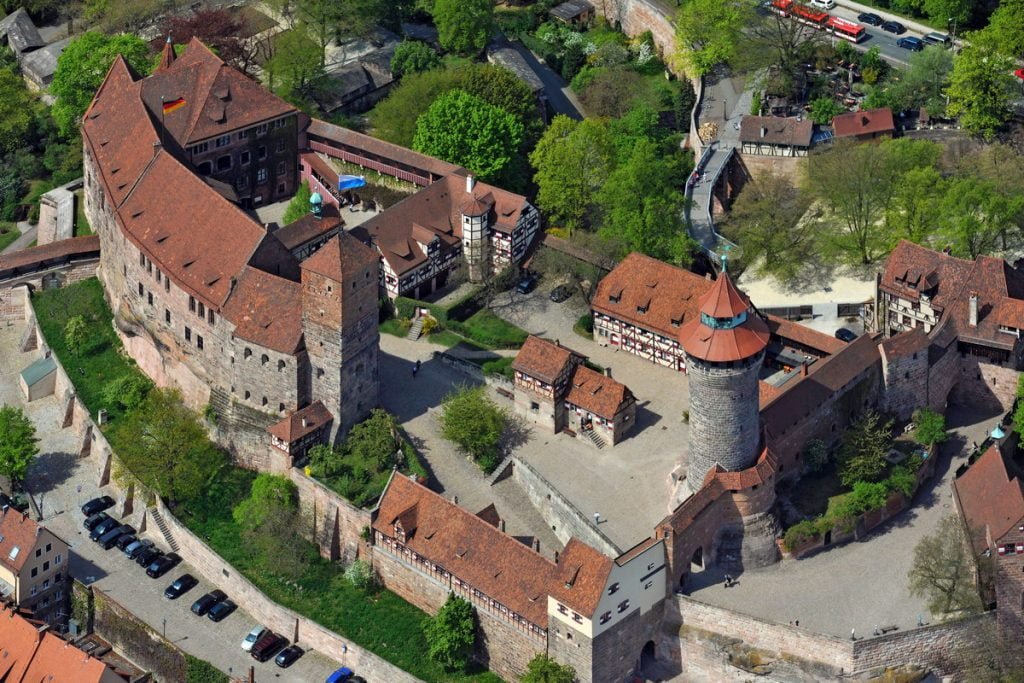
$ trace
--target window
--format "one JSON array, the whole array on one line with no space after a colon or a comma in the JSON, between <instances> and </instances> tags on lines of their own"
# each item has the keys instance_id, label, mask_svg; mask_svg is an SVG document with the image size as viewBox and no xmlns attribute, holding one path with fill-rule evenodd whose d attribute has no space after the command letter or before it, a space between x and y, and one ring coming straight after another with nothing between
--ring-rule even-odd
<instances>
[{"instance_id":1,"label":"window","mask_svg":"<svg viewBox=\"0 0 1024 683\"><path fill-rule=\"evenodd\" d=\"M217 171L226 171L232 169L232 158L230 154L221 156L217 160Z\"/></svg>"},{"instance_id":2,"label":"window","mask_svg":"<svg viewBox=\"0 0 1024 683\"><path fill-rule=\"evenodd\" d=\"M269 361L269 356L266 354L262 354L261 357L261 365L266 365Z\"/></svg>"},{"instance_id":3,"label":"window","mask_svg":"<svg viewBox=\"0 0 1024 683\"><path fill-rule=\"evenodd\" d=\"M142 283L140 283L142 282L138 283L138 293L140 297L144 295L144 287Z\"/></svg>"},{"instance_id":4,"label":"window","mask_svg":"<svg viewBox=\"0 0 1024 683\"><path fill-rule=\"evenodd\" d=\"M164 281L165 289L166 292L169 292L170 282L168 281L170 280L165 277Z\"/></svg>"},{"instance_id":5,"label":"window","mask_svg":"<svg viewBox=\"0 0 1024 683\"><path fill-rule=\"evenodd\" d=\"M557 609L560 614L566 615L568 614L568 610L565 605L561 604L562 603L557 603Z\"/></svg>"},{"instance_id":6,"label":"window","mask_svg":"<svg viewBox=\"0 0 1024 683\"><path fill-rule=\"evenodd\" d=\"M209 308L207 319L208 317L208 322L211 326L215 324L215 315L213 310Z\"/></svg>"},{"instance_id":7,"label":"window","mask_svg":"<svg viewBox=\"0 0 1024 683\"><path fill-rule=\"evenodd\" d=\"M228 135L224 135L217 138L215 142L215 147L219 148L228 145L231 141L231 137L229 133Z\"/></svg>"},{"instance_id":8,"label":"window","mask_svg":"<svg viewBox=\"0 0 1024 683\"><path fill-rule=\"evenodd\" d=\"M617 612L621 613L625 611L629 608L629 600L627 599L619 604L617 608Z\"/></svg>"},{"instance_id":9,"label":"window","mask_svg":"<svg viewBox=\"0 0 1024 683\"><path fill-rule=\"evenodd\" d=\"M59 566L62 562L62 555L58 553L55 557L54 560L54 564Z\"/></svg>"},{"instance_id":10,"label":"window","mask_svg":"<svg viewBox=\"0 0 1024 683\"><path fill-rule=\"evenodd\" d=\"M267 134L268 128L268 124L261 124L256 126L255 130L257 136L263 136Z\"/></svg>"},{"instance_id":11,"label":"window","mask_svg":"<svg viewBox=\"0 0 1024 683\"><path fill-rule=\"evenodd\" d=\"M267 150L266 146L260 145L257 150L257 156L258 160L262 160L266 159L267 155Z\"/></svg>"},{"instance_id":12,"label":"window","mask_svg":"<svg viewBox=\"0 0 1024 683\"><path fill-rule=\"evenodd\" d=\"M612 616L610 611L609 611L602 614L599 619L599 623L603 625L610 621Z\"/></svg>"},{"instance_id":13,"label":"window","mask_svg":"<svg viewBox=\"0 0 1024 683\"><path fill-rule=\"evenodd\" d=\"M42 569L44 572L49 570L50 568L50 561L49 560L45 561L44 561Z\"/></svg>"},{"instance_id":14,"label":"window","mask_svg":"<svg viewBox=\"0 0 1024 683\"><path fill-rule=\"evenodd\" d=\"M30 575L31 579L36 577L38 573L38 568L34 566L31 570Z\"/></svg>"},{"instance_id":15,"label":"window","mask_svg":"<svg viewBox=\"0 0 1024 683\"><path fill-rule=\"evenodd\" d=\"M241 165L245 166L251 162L251 153L249 150L245 150L240 153L239 160Z\"/></svg>"},{"instance_id":16,"label":"window","mask_svg":"<svg viewBox=\"0 0 1024 683\"><path fill-rule=\"evenodd\" d=\"M257 173L257 183L266 183L268 175L266 168L260 168Z\"/></svg>"},{"instance_id":17,"label":"window","mask_svg":"<svg viewBox=\"0 0 1024 683\"><path fill-rule=\"evenodd\" d=\"M237 137L238 141L239 140L245 139L249 137L249 130L245 130L238 132Z\"/></svg>"},{"instance_id":18,"label":"window","mask_svg":"<svg viewBox=\"0 0 1024 683\"><path fill-rule=\"evenodd\" d=\"M35 585L34 584L31 588L30 594L31 596L35 596L37 593L37 586Z\"/></svg>"},{"instance_id":19,"label":"window","mask_svg":"<svg viewBox=\"0 0 1024 683\"><path fill-rule=\"evenodd\" d=\"M56 601L59 601L63 599L63 591L57 591L55 595L55 597L54 595Z\"/></svg>"},{"instance_id":20,"label":"window","mask_svg":"<svg viewBox=\"0 0 1024 683\"><path fill-rule=\"evenodd\" d=\"M208 142L204 142L196 145L191 148L192 154L199 154L207 152L209 148Z\"/></svg>"},{"instance_id":21,"label":"window","mask_svg":"<svg viewBox=\"0 0 1024 683\"><path fill-rule=\"evenodd\" d=\"M201 335L197 335L196 340L197 348L201 350L204 349L204 341L202 336Z\"/></svg>"},{"instance_id":22,"label":"window","mask_svg":"<svg viewBox=\"0 0 1024 683\"><path fill-rule=\"evenodd\" d=\"M192 332L190 328L191 327L185 326L185 337L186 341L191 341L191 336Z\"/></svg>"},{"instance_id":23,"label":"window","mask_svg":"<svg viewBox=\"0 0 1024 683\"><path fill-rule=\"evenodd\" d=\"M321 368L317 368L316 374L317 378L322 378L324 374L324 370Z\"/></svg>"},{"instance_id":24,"label":"window","mask_svg":"<svg viewBox=\"0 0 1024 683\"><path fill-rule=\"evenodd\" d=\"M278 370L281 371L286 367L286 362L283 360L279 360L277 366L278 364Z\"/></svg>"},{"instance_id":25,"label":"window","mask_svg":"<svg viewBox=\"0 0 1024 683\"><path fill-rule=\"evenodd\" d=\"M581 623L584 621L583 620L581 615L573 611L572 616L572 620L577 623Z\"/></svg>"},{"instance_id":26,"label":"window","mask_svg":"<svg viewBox=\"0 0 1024 683\"><path fill-rule=\"evenodd\" d=\"M282 138L277 141L276 152L281 153L285 151L286 143L286 139Z\"/></svg>"},{"instance_id":27,"label":"window","mask_svg":"<svg viewBox=\"0 0 1024 683\"><path fill-rule=\"evenodd\" d=\"M151 307L153 305L154 301L152 292L147 292L147 297L148 303Z\"/></svg>"},{"instance_id":28,"label":"window","mask_svg":"<svg viewBox=\"0 0 1024 683\"><path fill-rule=\"evenodd\" d=\"M45 590L49 589L50 585L50 579L45 579L43 585L43 590Z\"/></svg>"},{"instance_id":29,"label":"window","mask_svg":"<svg viewBox=\"0 0 1024 683\"><path fill-rule=\"evenodd\" d=\"M277 194L280 195L285 193L286 189L285 184L283 183L279 183L277 187Z\"/></svg>"},{"instance_id":30,"label":"window","mask_svg":"<svg viewBox=\"0 0 1024 683\"><path fill-rule=\"evenodd\" d=\"M621 585L617 582L608 587L608 595L611 595L615 593L619 590L620 586Z\"/></svg>"},{"instance_id":31,"label":"window","mask_svg":"<svg viewBox=\"0 0 1024 683\"><path fill-rule=\"evenodd\" d=\"M42 607L46 608L49 604L49 597L45 597L42 601Z\"/></svg>"},{"instance_id":32,"label":"window","mask_svg":"<svg viewBox=\"0 0 1024 683\"><path fill-rule=\"evenodd\" d=\"M244 396L245 400L248 400L251 396L251 392L247 390L244 392Z\"/></svg>"},{"instance_id":33,"label":"window","mask_svg":"<svg viewBox=\"0 0 1024 683\"><path fill-rule=\"evenodd\" d=\"M42 553L42 549L41 548L37 548L35 551L35 557L37 558L41 557Z\"/></svg>"},{"instance_id":34,"label":"window","mask_svg":"<svg viewBox=\"0 0 1024 683\"><path fill-rule=\"evenodd\" d=\"M238 189L245 189L248 185L248 176L242 175L236 178L235 184Z\"/></svg>"},{"instance_id":35,"label":"window","mask_svg":"<svg viewBox=\"0 0 1024 683\"><path fill-rule=\"evenodd\" d=\"M538 402L535 402L531 401L530 405L530 409L534 411L538 411L540 406Z\"/></svg>"},{"instance_id":36,"label":"window","mask_svg":"<svg viewBox=\"0 0 1024 683\"><path fill-rule=\"evenodd\" d=\"M198 302L197 305L197 313L200 318L204 317L205 315L205 306L202 302Z\"/></svg>"},{"instance_id":37,"label":"window","mask_svg":"<svg viewBox=\"0 0 1024 683\"><path fill-rule=\"evenodd\" d=\"M248 359L252 354L252 352L250 348L246 347L244 350L243 355L244 359Z\"/></svg>"},{"instance_id":38,"label":"window","mask_svg":"<svg viewBox=\"0 0 1024 683\"><path fill-rule=\"evenodd\" d=\"M268 400L266 396L264 396L263 398L262 396L261 405L263 406L267 406L268 404Z\"/></svg>"},{"instance_id":39,"label":"window","mask_svg":"<svg viewBox=\"0 0 1024 683\"><path fill-rule=\"evenodd\" d=\"M200 164L199 165L197 170L200 175L209 175L212 171L212 163L209 161L205 161Z\"/></svg>"},{"instance_id":40,"label":"window","mask_svg":"<svg viewBox=\"0 0 1024 683\"><path fill-rule=\"evenodd\" d=\"M276 129L282 128L286 125L287 121L286 119L280 119L278 120L273 122L273 127Z\"/></svg>"},{"instance_id":41,"label":"window","mask_svg":"<svg viewBox=\"0 0 1024 683\"><path fill-rule=\"evenodd\" d=\"M194 313L196 310L196 305L197 303L194 297L190 295L189 298L189 310Z\"/></svg>"},{"instance_id":42,"label":"window","mask_svg":"<svg viewBox=\"0 0 1024 683\"><path fill-rule=\"evenodd\" d=\"M165 309L165 323L169 325L171 324L171 314L169 310L170 309Z\"/></svg>"}]
</instances>

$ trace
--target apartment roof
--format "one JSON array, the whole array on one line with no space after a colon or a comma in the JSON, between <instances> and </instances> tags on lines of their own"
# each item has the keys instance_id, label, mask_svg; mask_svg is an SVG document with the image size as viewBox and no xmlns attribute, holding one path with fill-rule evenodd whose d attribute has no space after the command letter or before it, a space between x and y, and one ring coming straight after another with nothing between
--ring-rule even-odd
<instances>
[{"instance_id":1,"label":"apartment roof","mask_svg":"<svg viewBox=\"0 0 1024 683\"><path fill-rule=\"evenodd\" d=\"M603 374L580 364L574 371L570 381L570 390L564 400L608 420L612 420L628 403L634 400L632 393L627 386Z\"/></svg>"},{"instance_id":2,"label":"apartment roof","mask_svg":"<svg viewBox=\"0 0 1024 683\"><path fill-rule=\"evenodd\" d=\"M396 537L396 524L407 534L406 546L431 562L440 565L452 574L542 628L547 625L547 596L550 595L577 612L589 618L594 614L611 570L612 560L572 538L555 563L473 514L406 477L395 475L381 498L373 528L388 537Z\"/></svg>"},{"instance_id":3,"label":"apartment roof","mask_svg":"<svg viewBox=\"0 0 1024 683\"><path fill-rule=\"evenodd\" d=\"M301 321L302 291L299 283L248 266L244 266L235 286L223 308L223 315L235 325L235 336L266 348L286 354L293 354L301 347L303 336Z\"/></svg>"},{"instance_id":4,"label":"apartment roof","mask_svg":"<svg viewBox=\"0 0 1024 683\"><path fill-rule=\"evenodd\" d=\"M681 325L697 317L699 298L714 286L713 281L634 251L620 262L599 284L590 304L595 311L629 323L671 339L678 338Z\"/></svg>"},{"instance_id":5,"label":"apartment roof","mask_svg":"<svg viewBox=\"0 0 1024 683\"><path fill-rule=\"evenodd\" d=\"M813 131L813 122L806 118L799 119L790 117L748 116L742 118L740 130L740 141L744 143L757 143L803 147L810 147Z\"/></svg>"},{"instance_id":6,"label":"apartment roof","mask_svg":"<svg viewBox=\"0 0 1024 683\"><path fill-rule=\"evenodd\" d=\"M842 114L833 118L832 124L836 138L861 136L889 132L893 132L895 128L892 112L889 108L881 108L877 109L866 110Z\"/></svg>"},{"instance_id":7,"label":"apartment roof","mask_svg":"<svg viewBox=\"0 0 1024 683\"><path fill-rule=\"evenodd\" d=\"M26 515L9 507L0 512L0 565L8 568L16 574L21 570L36 544L37 538L45 528Z\"/></svg>"},{"instance_id":8,"label":"apartment roof","mask_svg":"<svg viewBox=\"0 0 1024 683\"><path fill-rule=\"evenodd\" d=\"M962 475L954 481L954 488L970 534L975 553L979 554L988 548L988 539L995 543L1024 519L1024 489L1016 475L1009 471L998 445L994 444Z\"/></svg>"},{"instance_id":9,"label":"apartment roof","mask_svg":"<svg viewBox=\"0 0 1024 683\"><path fill-rule=\"evenodd\" d=\"M307 129L307 135L321 138L357 149L362 153L375 157L382 161L391 161L438 176L445 176L458 171L461 167L361 133L314 118Z\"/></svg>"},{"instance_id":10,"label":"apartment roof","mask_svg":"<svg viewBox=\"0 0 1024 683\"><path fill-rule=\"evenodd\" d=\"M679 337L686 354L711 362L730 362L752 357L766 349L770 336L767 324L753 309L748 298L735 287L728 273L723 272L708 291L703 294L699 301L700 317L692 317L680 330ZM746 315L746 319L733 327L708 326L706 319L724 320Z\"/></svg>"},{"instance_id":11,"label":"apartment roof","mask_svg":"<svg viewBox=\"0 0 1024 683\"><path fill-rule=\"evenodd\" d=\"M513 369L551 384L555 381L575 356L582 361L584 356L560 344L557 340L553 342L530 334L517 354L512 365Z\"/></svg>"},{"instance_id":12,"label":"apartment roof","mask_svg":"<svg viewBox=\"0 0 1024 683\"><path fill-rule=\"evenodd\" d=\"M286 443L293 443L330 424L333 419L332 415L319 399L308 406L294 412L269 428L267 432Z\"/></svg>"},{"instance_id":13,"label":"apartment roof","mask_svg":"<svg viewBox=\"0 0 1024 683\"><path fill-rule=\"evenodd\" d=\"M22 679L26 683L44 682L51 683L99 683L109 680L123 680L112 672L103 661L94 658L51 633L45 632Z\"/></svg>"},{"instance_id":14,"label":"apartment roof","mask_svg":"<svg viewBox=\"0 0 1024 683\"><path fill-rule=\"evenodd\" d=\"M342 231L301 264L302 269L317 273L338 282L343 282L361 270L368 270L371 278L377 279L377 253L346 231Z\"/></svg>"}]
</instances>

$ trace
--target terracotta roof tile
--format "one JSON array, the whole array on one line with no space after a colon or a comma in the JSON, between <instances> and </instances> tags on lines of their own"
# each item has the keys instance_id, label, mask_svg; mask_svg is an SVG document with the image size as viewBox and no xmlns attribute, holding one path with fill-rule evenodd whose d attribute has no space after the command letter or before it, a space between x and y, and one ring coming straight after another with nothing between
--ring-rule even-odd
<instances>
[{"instance_id":1,"label":"terracotta roof tile","mask_svg":"<svg viewBox=\"0 0 1024 683\"><path fill-rule=\"evenodd\" d=\"M988 537L995 543L1024 519L1024 490L1018 477L1010 472L998 445L992 445L966 472L954 481L954 488L970 533L975 552L979 554L988 547Z\"/></svg>"},{"instance_id":2,"label":"terracotta roof tile","mask_svg":"<svg viewBox=\"0 0 1024 683\"><path fill-rule=\"evenodd\" d=\"M318 219L312 213L308 213L299 219L277 230L273 234L282 244L285 248L291 251L318 238L327 233L338 230L343 223L337 208L333 204L325 203L322 208L322 217Z\"/></svg>"},{"instance_id":3,"label":"terracotta roof tile","mask_svg":"<svg viewBox=\"0 0 1024 683\"><path fill-rule=\"evenodd\" d=\"M799 120L789 117L778 117L744 116L741 121L740 134L740 141L744 142L805 147L810 147L813 131L813 122L806 118Z\"/></svg>"},{"instance_id":4,"label":"terracotta roof tile","mask_svg":"<svg viewBox=\"0 0 1024 683\"><path fill-rule=\"evenodd\" d=\"M121 680L109 671L105 663L92 657L76 647L47 631L42 635L42 640L35 652L31 662L22 679L26 683L44 682L51 683L100 683L105 680Z\"/></svg>"},{"instance_id":5,"label":"terracotta roof tile","mask_svg":"<svg viewBox=\"0 0 1024 683\"><path fill-rule=\"evenodd\" d=\"M285 354L294 354L301 346L303 335L301 324L302 300L302 291L299 283L247 266L241 272L235 286L223 308L222 314L235 325L234 333L237 337Z\"/></svg>"},{"instance_id":6,"label":"terracotta roof tile","mask_svg":"<svg viewBox=\"0 0 1024 683\"><path fill-rule=\"evenodd\" d=\"M727 471L717 464L709 471L705 478L704 485L708 485L713 480L718 482L725 489L731 491L738 491L770 483L778 468L778 463L774 454L766 447L762 452L754 466L740 471Z\"/></svg>"},{"instance_id":7,"label":"terracotta roof tile","mask_svg":"<svg viewBox=\"0 0 1024 683\"><path fill-rule=\"evenodd\" d=\"M895 128L892 112L888 107L842 114L833 118L832 124L836 138L866 135L888 132L893 132Z\"/></svg>"},{"instance_id":8,"label":"terracotta roof tile","mask_svg":"<svg viewBox=\"0 0 1024 683\"><path fill-rule=\"evenodd\" d=\"M396 522L409 534L405 545L426 559L443 567L454 576L476 588L541 628L547 628L547 595L551 596L588 618L592 616L603 591L613 561L573 538L561 554L557 564L499 530L484 520L404 476L395 475L381 498L373 528L383 534L394 539Z\"/></svg>"},{"instance_id":9,"label":"terracotta roof tile","mask_svg":"<svg viewBox=\"0 0 1024 683\"><path fill-rule=\"evenodd\" d=\"M303 408L294 412L269 428L267 432L286 443L293 443L329 424L333 421L333 416L320 400L318 400ZM303 420L307 421L303 427Z\"/></svg>"},{"instance_id":10,"label":"terracotta roof tile","mask_svg":"<svg viewBox=\"0 0 1024 683\"><path fill-rule=\"evenodd\" d=\"M629 388L617 381L583 365L578 365L570 380L570 389L565 399L566 401L606 419L611 420L631 402L635 400Z\"/></svg>"},{"instance_id":11,"label":"terracotta roof tile","mask_svg":"<svg viewBox=\"0 0 1024 683\"><path fill-rule=\"evenodd\" d=\"M339 143L376 157L385 162L394 161L406 166L438 176L447 176L461 169L458 166L358 132L314 118L307 129L307 135Z\"/></svg>"},{"instance_id":12,"label":"terracotta roof tile","mask_svg":"<svg viewBox=\"0 0 1024 683\"><path fill-rule=\"evenodd\" d=\"M692 318L680 328L679 339L687 354L710 362L730 362L752 357L764 350L771 339L767 324L753 308L747 297L736 289L727 273L722 273L709 290L703 294L699 301L699 314L716 319L735 318L746 313L747 319L734 328L710 327L699 317Z\"/></svg>"},{"instance_id":13,"label":"terracotta roof tile","mask_svg":"<svg viewBox=\"0 0 1024 683\"><path fill-rule=\"evenodd\" d=\"M672 339L677 339L681 325L697 317L699 298L714 286L714 282L688 271L636 252L629 255L600 281L590 306L598 312ZM638 308L646 307L646 312L639 312Z\"/></svg>"},{"instance_id":14,"label":"terracotta roof tile","mask_svg":"<svg viewBox=\"0 0 1024 683\"><path fill-rule=\"evenodd\" d=\"M42 635L36 626L10 608L4 607L0 612L0 680L10 683L18 683L22 681L42 640ZM44 681L41 677L35 680Z\"/></svg>"},{"instance_id":15,"label":"terracotta roof tile","mask_svg":"<svg viewBox=\"0 0 1024 683\"><path fill-rule=\"evenodd\" d=\"M882 340L879 345L887 358L898 358L926 351L931 342L921 326L916 328Z\"/></svg>"},{"instance_id":16,"label":"terracotta roof tile","mask_svg":"<svg viewBox=\"0 0 1024 683\"><path fill-rule=\"evenodd\" d=\"M554 342L530 334L517 354L512 365L513 369L551 384L559 377L568 363L572 362L574 356L581 362L585 356Z\"/></svg>"},{"instance_id":17,"label":"terracotta roof tile","mask_svg":"<svg viewBox=\"0 0 1024 683\"><path fill-rule=\"evenodd\" d=\"M0 559L0 564L16 573L20 571L36 544L38 535L42 532L44 527L38 524L28 516L9 507L0 513Z\"/></svg>"},{"instance_id":18,"label":"terracotta roof tile","mask_svg":"<svg viewBox=\"0 0 1024 683\"><path fill-rule=\"evenodd\" d=\"M343 282L346 277L365 269L370 269L371 277L377 278L378 255L370 248L347 232L343 231L331 239L309 258L302 262L302 268L330 278L337 282Z\"/></svg>"},{"instance_id":19,"label":"terracotta roof tile","mask_svg":"<svg viewBox=\"0 0 1024 683\"><path fill-rule=\"evenodd\" d=\"M767 315L765 318L770 332L773 339L777 338L784 343L790 342L819 351L824 355L829 355L837 352L845 347L845 343L831 335L825 334L797 322L790 321L773 315Z\"/></svg>"},{"instance_id":20,"label":"terracotta roof tile","mask_svg":"<svg viewBox=\"0 0 1024 683\"><path fill-rule=\"evenodd\" d=\"M27 268L47 261L64 259L70 257L86 257L100 254L100 243L98 235L94 235L75 237L0 255L0 273Z\"/></svg>"}]
</instances>

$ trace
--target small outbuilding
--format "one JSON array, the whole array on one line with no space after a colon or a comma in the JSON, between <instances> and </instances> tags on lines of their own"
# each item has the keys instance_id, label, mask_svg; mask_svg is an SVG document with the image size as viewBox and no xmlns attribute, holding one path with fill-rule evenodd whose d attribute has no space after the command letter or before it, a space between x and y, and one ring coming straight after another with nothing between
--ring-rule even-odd
<instances>
[{"instance_id":1,"label":"small outbuilding","mask_svg":"<svg viewBox=\"0 0 1024 683\"><path fill-rule=\"evenodd\" d=\"M587 0L569 0L556 6L550 10L550 16L574 27L583 27L588 26L593 19L595 14L594 6Z\"/></svg>"},{"instance_id":2,"label":"small outbuilding","mask_svg":"<svg viewBox=\"0 0 1024 683\"><path fill-rule=\"evenodd\" d=\"M740 137L743 153L770 156L807 156L811 145L813 130L813 123L807 119L787 117L744 116L741 122Z\"/></svg>"},{"instance_id":3,"label":"small outbuilding","mask_svg":"<svg viewBox=\"0 0 1024 683\"><path fill-rule=\"evenodd\" d=\"M892 138L895 132L895 125L892 111L888 108L873 109L847 113L834 117L832 123L835 139L849 138L860 140L871 140Z\"/></svg>"},{"instance_id":4,"label":"small outbuilding","mask_svg":"<svg viewBox=\"0 0 1024 683\"><path fill-rule=\"evenodd\" d=\"M20 373L20 386L28 402L53 395L55 391L57 365L53 358L48 356L35 361Z\"/></svg>"},{"instance_id":5,"label":"small outbuilding","mask_svg":"<svg viewBox=\"0 0 1024 683\"><path fill-rule=\"evenodd\" d=\"M0 20L0 44L7 44L18 58L24 54L41 48L46 45L39 32L24 8L20 8Z\"/></svg>"}]
</instances>

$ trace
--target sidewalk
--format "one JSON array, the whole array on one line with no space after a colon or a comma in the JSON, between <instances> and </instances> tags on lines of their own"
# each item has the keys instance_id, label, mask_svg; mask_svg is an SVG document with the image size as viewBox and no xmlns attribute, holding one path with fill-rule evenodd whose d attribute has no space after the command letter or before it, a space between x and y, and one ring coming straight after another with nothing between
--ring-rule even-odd
<instances>
[{"instance_id":1,"label":"sidewalk","mask_svg":"<svg viewBox=\"0 0 1024 683\"><path fill-rule=\"evenodd\" d=\"M14 252L26 248L36 240L37 236L37 226L25 221L21 221L16 224L22 234L9 245L0 252L5 254Z\"/></svg>"}]
</instances>

